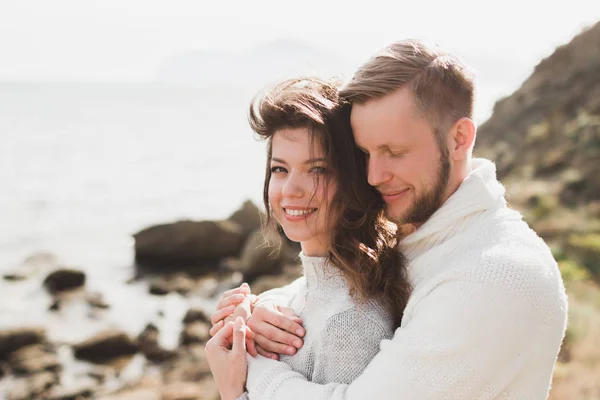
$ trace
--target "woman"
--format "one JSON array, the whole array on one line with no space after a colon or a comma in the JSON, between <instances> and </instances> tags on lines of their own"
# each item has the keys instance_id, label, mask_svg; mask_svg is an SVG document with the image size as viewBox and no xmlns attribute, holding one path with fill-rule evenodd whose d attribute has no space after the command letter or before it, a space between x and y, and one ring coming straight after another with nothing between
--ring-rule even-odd
<instances>
[{"instance_id":1,"label":"woman","mask_svg":"<svg viewBox=\"0 0 600 400\"><path fill-rule=\"evenodd\" d=\"M399 326L410 290L402 257L396 250L396 226L384 219L380 194L366 182L365 158L355 147L349 124L349 107L340 103L335 85L313 78L283 81L252 103L249 118L252 129L269 144L264 189L264 198L268 224L275 219L289 239L300 243L304 276L294 283L297 293L289 305L302 320L306 331L302 348L295 355L281 355L281 360L313 382L322 383L334 382L349 383L357 378L378 351L381 340L392 337L394 329ZM244 344L245 334L243 317L228 323L206 345L207 358L223 399L234 399L243 395L246 369ZM251 393L252 398L269 398L267 393ZM218 313L231 313L232 306ZM224 352L222 348L232 346L231 352Z\"/></svg>"}]
</instances>

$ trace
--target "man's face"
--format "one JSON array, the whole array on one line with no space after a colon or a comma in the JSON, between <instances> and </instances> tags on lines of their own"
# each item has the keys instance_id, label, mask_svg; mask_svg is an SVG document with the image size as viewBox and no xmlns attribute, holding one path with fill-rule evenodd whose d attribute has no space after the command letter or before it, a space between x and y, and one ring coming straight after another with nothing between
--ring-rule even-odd
<instances>
[{"instance_id":1,"label":"man's face","mask_svg":"<svg viewBox=\"0 0 600 400\"><path fill-rule=\"evenodd\" d=\"M406 88L402 88L382 98L371 100L366 103L352 105L351 124L357 146L367 155L368 171L368 180L382 195L386 205L385 209L388 218L399 223L411 223L419 225L425 222L441 205L446 198L450 169L450 162L445 142L441 151L430 123L416 111L411 92Z\"/></svg>"}]
</instances>

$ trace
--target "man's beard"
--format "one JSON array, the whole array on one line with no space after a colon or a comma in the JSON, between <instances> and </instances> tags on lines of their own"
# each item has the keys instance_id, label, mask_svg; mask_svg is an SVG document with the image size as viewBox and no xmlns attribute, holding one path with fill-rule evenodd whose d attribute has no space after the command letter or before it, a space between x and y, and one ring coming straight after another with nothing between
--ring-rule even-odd
<instances>
[{"instance_id":1,"label":"man's beard","mask_svg":"<svg viewBox=\"0 0 600 400\"><path fill-rule=\"evenodd\" d=\"M421 225L427 221L442 205L444 201L444 197L448 184L450 172L450 167L449 152L446 146L439 146L441 154L436 182L432 188L426 190L420 197L415 199L413 206L404 215L398 216L389 216L389 218L400 225L405 224Z\"/></svg>"}]
</instances>

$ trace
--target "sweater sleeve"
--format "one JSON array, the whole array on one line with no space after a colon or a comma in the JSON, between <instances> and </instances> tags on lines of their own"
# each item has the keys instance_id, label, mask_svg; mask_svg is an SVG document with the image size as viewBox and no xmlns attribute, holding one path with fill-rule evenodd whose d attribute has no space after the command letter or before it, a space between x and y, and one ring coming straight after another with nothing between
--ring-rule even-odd
<instances>
[{"instance_id":1,"label":"sweater sleeve","mask_svg":"<svg viewBox=\"0 0 600 400\"><path fill-rule=\"evenodd\" d=\"M359 376L379 351L381 340L392 337L391 324L368 315L362 310L355 308L336 314L329 318L321 337L316 343L313 377L312 381L321 382L350 383Z\"/></svg>"},{"instance_id":2,"label":"sweater sleeve","mask_svg":"<svg viewBox=\"0 0 600 400\"><path fill-rule=\"evenodd\" d=\"M259 295L258 298L257 304L268 303L273 303L282 306L289 306L291 303L294 297L305 284L305 277L302 276L291 283L283 287L279 288L275 288L264 292Z\"/></svg>"},{"instance_id":3,"label":"sweater sleeve","mask_svg":"<svg viewBox=\"0 0 600 400\"><path fill-rule=\"evenodd\" d=\"M560 314L566 312L556 300L552 285L545 281L507 273L506 268L498 269L495 276L487 276L483 279L474 279L469 276L442 276L435 287L414 306L413 314L407 323L397 330L393 339L382 342L380 351L357 379L349 385L332 383L321 385L310 382L283 363L262 357L253 358L247 385L251 399L264 398L281 400L312 399L342 399L351 400L396 398L401 399L515 399L505 389L526 370L526 362L539 353L539 336L547 334L554 334L565 327L548 324L547 316L553 313ZM263 386L254 385L257 382L270 382ZM562 321L560 316L555 321Z\"/></svg>"}]
</instances>

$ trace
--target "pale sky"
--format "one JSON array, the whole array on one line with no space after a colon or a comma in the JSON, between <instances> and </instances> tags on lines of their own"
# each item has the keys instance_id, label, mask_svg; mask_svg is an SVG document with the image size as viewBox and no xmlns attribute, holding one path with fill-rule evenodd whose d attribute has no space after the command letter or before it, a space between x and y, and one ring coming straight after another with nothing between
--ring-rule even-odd
<instances>
[{"instance_id":1,"label":"pale sky","mask_svg":"<svg viewBox=\"0 0 600 400\"><path fill-rule=\"evenodd\" d=\"M488 65L504 65L508 68L526 68L529 72L541 58L550 54L556 46L567 42L584 27L600 20L600 1L584 0L571 0L567 2L550 2L546 0L506 0L498 2L460 0L429 2L384 1L380 0L348 1L304 0L300 1L260 0L232 1L168 0L0 0L0 80L103 81L153 81L160 63L172 55L192 50L207 49L245 51L259 44L281 38L294 38L336 53L351 61L353 68L382 46L396 40L409 37L432 41L463 56L467 62L485 73Z\"/></svg>"}]
</instances>

